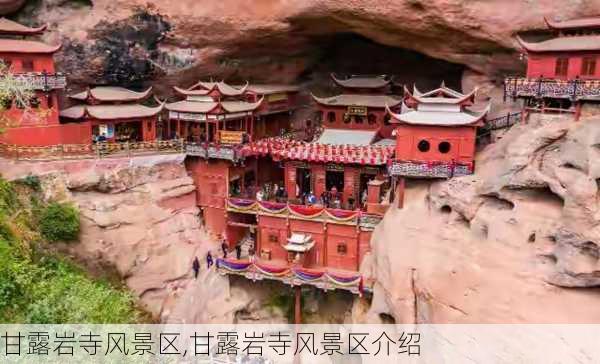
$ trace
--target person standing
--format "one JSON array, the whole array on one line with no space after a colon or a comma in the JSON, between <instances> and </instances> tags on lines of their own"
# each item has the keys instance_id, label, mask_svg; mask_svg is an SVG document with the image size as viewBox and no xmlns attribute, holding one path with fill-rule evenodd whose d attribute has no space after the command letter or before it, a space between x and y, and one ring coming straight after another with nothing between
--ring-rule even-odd
<instances>
[{"instance_id":1,"label":"person standing","mask_svg":"<svg viewBox=\"0 0 600 364\"><path fill-rule=\"evenodd\" d=\"M241 255L242 247L240 243L238 243L238 245L237 243L235 247L236 253L236 259L239 260L241 259Z\"/></svg>"},{"instance_id":2,"label":"person standing","mask_svg":"<svg viewBox=\"0 0 600 364\"><path fill-rule=\"evenodd\" d=\"M209 268L214 264L212 255L210 251L207 252L206 261L207 265L207 269L211 269Z\"/></svg>"},{"instance_id":3,"label":"person standing","mask_svg":"<svg viewBox=\"0 0 600 364\"><path fill-rule=\"evenodd\" d=\"M228 251L228 247L227 243L225 239L223 239L221 246L221 247L223 254L223 259L226 259L227 257Z\"/></svg>"},{"instance_id":4,"label":"person standing","mask_svg":"<svg viewBox=\"0 0 600 364\"><path fill-rule=\"evenodd\" d=\"M197 278L199 273L200 265L198 258L199 257L195 257L193 261L192 266L194 272L194 276L196 280Z\"/></svg>"}]
</instances>

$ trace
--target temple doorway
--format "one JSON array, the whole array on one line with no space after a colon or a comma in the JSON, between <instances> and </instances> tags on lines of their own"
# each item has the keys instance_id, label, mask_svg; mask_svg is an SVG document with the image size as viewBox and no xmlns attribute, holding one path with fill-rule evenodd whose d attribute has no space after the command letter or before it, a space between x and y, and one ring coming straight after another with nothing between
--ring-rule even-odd
<instances>
[{"instance_id":1,"label":"temple doorway","mask_svg":"<svg viewBox=\"0 0 600 364\"><path fill-rule=\"evenodd\" d=\"M360 204L362 208L365 204L367 199L368 186L368 182L374 179L375 179L376 174L366 173L361 173L359 179L359 192Z\"/></svg>"},{"instance_id":2,"label":"temple doorway","mask_svg":"<svg viewBox=\"0 0 600 364\"><path fill-rule=\"evenodd\" d=\"M312 188L311 187L311 173L310 169L306 168L297 168L296 181L298 191L297 192L297 197L300 197L311 192Z\"/></svg>"},{"instance_id":3,"label":"temple doorway","mask_svg":"<svg viewBox=\"0 0 600 364\"><path fill-rule=\"evenodd\" d=\"M115 125L115 142L138 142L143 140L142 127L141 121L135 121L133 122L119 123Z\"/></svg>"},{"instance_id":4,"label":"temple doorway","mask_svg":"<svg viewBox=\"0 0 600 364\"><path fill-rule=\"evenodd\" d=\"M338 192L342 192L344 189L344 172L342 171L326 171L326 190L329 191L334 187L336 188Z\"/></svg>"}]
</instances>

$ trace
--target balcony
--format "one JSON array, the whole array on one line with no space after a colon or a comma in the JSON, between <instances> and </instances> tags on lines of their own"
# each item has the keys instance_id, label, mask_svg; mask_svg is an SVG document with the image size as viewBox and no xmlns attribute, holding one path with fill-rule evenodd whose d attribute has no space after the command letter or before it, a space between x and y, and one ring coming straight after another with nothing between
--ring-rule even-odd
<instances>
[{"instance_id":1,"label":"balcony","mask_svg":"<svg viewBox=\"0 0 600 364\"><path fill-rule=\"evenodd\" d=\"M62 89L66 87L66 78L64 74L60 73L38 73L31 72L27 73L18 73L13 75L16 81L20 83L25 87L30 88L34 90L47 91L57 89Z\"/></svg>"},{"instance_id":2,"label":"balcony","mask_svg":"<svg viewBox=\"0 0 600 364\"><path fill-rule=\"evenodd\" d=\"M258 201L251 199L234 198L232 197L227 199L226 209L229 212L268 216L285 218L302 220L306 220L345 225L351 225L358 226L365 231L372 231L375 227L382 219L382 215L377 213L369 213L364 211L326 208L319 205L313 205L311 206L269 201Z\"/></svg>"},{"instance_id":3,"label":"balcony","mask_svg":"<svg viewBox=\"0 0 600 364\"><path fill-rule=\"evenodd\" d=\"M429 178L448 178L469 175L473 173L473 166L466 164L456 164L441 162L430 162L408 161L394 161L388 168L388 173L393 176Z\"/></svg>"},{"instance_id":4,"label":"balcony","mask_svg":"<svg viewBox=\"0 0 600 364\"><path fill-rule=\"evenodd\" d=\"M232 145L212 143L186 143L185 148L185 153L190 156L200 157L207 159L221 159L233 161L237 161L241 158L240 149L240 145Z\"/></svg>"},{"instance_id":5,"label":"balcony","mask_svg":"<svg viewBox=\"0 0 600 364\"><path fill-rule=\"evenodd\" d=\"M325 268L306 268L283 261L265 261L251 257L239 260L235 259L217 259L217 271L222 274L233 274L242 276L249 280L256 281L265 279L276 280L291 286L310 285L326 291L331 290L345 290L355 294L360 295L371 290L372 282L365 283L360 272L355 272L336 270Z\"/></svg>"},{"instance_id":6,"label":"balcony","mask_svg":"<svg viewBox=\"0 0 600 364\"><path fill-rule=\"evenodd\" d=\"M535 98L545 98L568 99L573 101L582 100L600 100L600 80L582 80L578 79L572 80L561 80L536 78L538 79L528 78L509 77L505 79L504 88L504 98L534 97Z\"/></svg>"}]
</instances>

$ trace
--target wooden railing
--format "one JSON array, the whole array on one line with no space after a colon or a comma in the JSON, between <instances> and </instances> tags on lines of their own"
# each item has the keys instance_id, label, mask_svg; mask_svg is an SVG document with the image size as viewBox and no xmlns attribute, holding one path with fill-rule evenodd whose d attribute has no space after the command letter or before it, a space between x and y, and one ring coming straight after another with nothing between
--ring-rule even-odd
<instances>
[{"instance_id":1,"label":"wooden railing","mask_svg":"<svg viewBox=\"0 0 600 364\"><path fill-rule=\"evenodd\" d=\"M54 89L62 89L66 87L66 76L61 73L49 73L43 72L39 73L30 72L26 73L17 73L12 75L16 81L21 83L25 86L35 90L39 90L48 91Z\"/></svg>"},{"instance_id":2,"label":"wooden railing","mask_svg":"<svg viewBox=\"0 0 600 364\"><path fill-rule=\"evenodd\" d=\"M173 140L159 140L144 142L137 142L115 143L106 142L91 144L65 144L59 145L38 147L9 145L0 143L0 156L18 160L35 161L61 160L68 159L86 159L95 158L124 157L138 155L153 154L176 153L184 153L185 144L182 139L175 139Z\"/></svg>"},{"instance_id":3,"label":"wooden railing","mask_svg":"<svg viewBox=\"0 0 600 364\"><path fill-rule=\"evenodd\" d=\"M562 80L539 78L511 77L506 77L504 84L504 99L508 98L529 97L541 98L544 97L568 99L575 101L575 100L596 99L600 97L600 80L583 80L579 79L571 80Z\"/></svg>"}]
</instances>

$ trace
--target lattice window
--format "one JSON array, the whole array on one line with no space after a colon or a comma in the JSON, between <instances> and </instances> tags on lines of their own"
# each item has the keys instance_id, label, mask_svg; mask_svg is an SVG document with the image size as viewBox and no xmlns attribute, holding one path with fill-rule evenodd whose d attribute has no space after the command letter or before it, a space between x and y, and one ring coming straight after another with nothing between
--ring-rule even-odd
<instances>
[{"instance_id":1,"label":"lattice window","mask_svg":"<svg viewBox=\"0 0 600 364\"><path fill-rule=\"evenodd\" d=\"M279 241L279 239L277 234L269 234L268 237L269 242L274 243L278 243Z\"/></svg>"},{"instance_id":2,"label":"lattice window","mask_svg":"<svg viewBox=\"0 0 600 364\"><path fill-rule=\"evenodd\" d=\"M596 62L596 58L594 57L584 57L582 60L582 64L581 75L587 76L591 76L595 74Z\"/></svg>"},{"instance_id":3,"label":"lattice window","mask_svg":"<svg viewBox=\"0 0 600 364\"><path fill-rule=\"evenodd\" d=\"M347 253L347 244L344 242L342 242L337 244L337 251L338 255L346 255Z\"/></svg>"},{"instance_id":4,"label":"lattice window","mask_svg":"<svg viewBox=\"0 0 600 364\"><path fill-rule=\"evenodd\" d=\"M569 60L568 58L560 57L562 58L557 58L555 68L555 75L560 76L566 76L568 72Z\"/></svg>"},{"instance_id":5,"label":"lattice window","mask_svg":"<svg viewBox=\"0 0 600 364\"><path fill-rule=\"evenodd\" d=\"M22 68L23 72L30 72L34 71L34 64L33 60L23 60L22 63Z\"/></svg>"}]
</instances>

